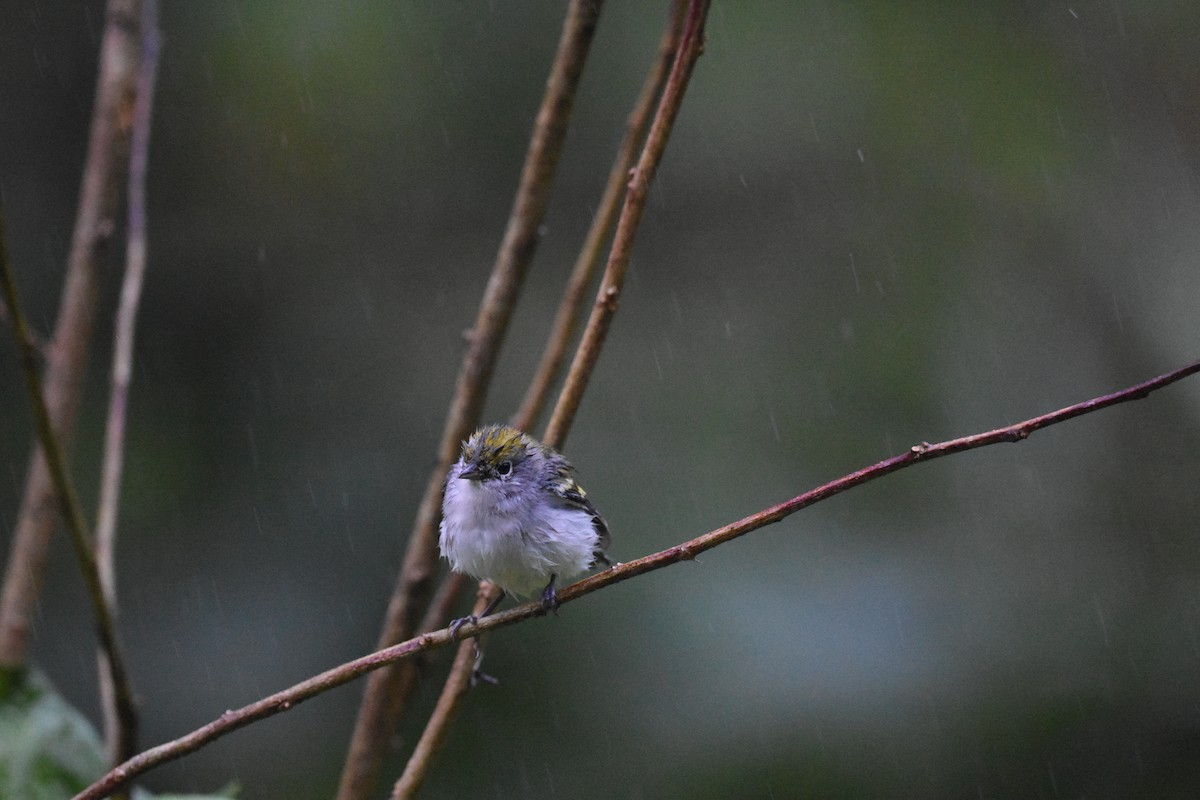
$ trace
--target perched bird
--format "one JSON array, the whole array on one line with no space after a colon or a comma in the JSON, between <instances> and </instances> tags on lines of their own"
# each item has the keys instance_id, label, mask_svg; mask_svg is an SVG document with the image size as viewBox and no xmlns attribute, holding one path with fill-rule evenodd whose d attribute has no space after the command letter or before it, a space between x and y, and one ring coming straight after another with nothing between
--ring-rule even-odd
<instances>
[{"instance_id":1,"label":"perched bird","mask_svg":"<svg viewBox=\"0 0 1200 800\"><path fill-rule=\"evenodd\" d=\"M611 538L606 524L574 477L574 467L557 451L512 427L491 425L482 427L463 443L460 459L450 469L445 483L439 545L453 570L493 582L514 597L529 596L540 590L543 607L549 611L557 607L556 580L567 580L600 562L610 563L604 552ZM499 602L499 596L482 615L490 613ZM456 629L474 617L457 621Z\"/></svg>"}]
</instances>

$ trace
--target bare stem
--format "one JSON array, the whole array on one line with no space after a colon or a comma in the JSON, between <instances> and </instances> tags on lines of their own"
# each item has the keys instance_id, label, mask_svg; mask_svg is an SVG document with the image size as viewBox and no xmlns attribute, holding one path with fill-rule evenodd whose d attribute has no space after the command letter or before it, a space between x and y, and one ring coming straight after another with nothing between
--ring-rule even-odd
<instances>
[{"instance_id":1,"label":"bare stem","mask_svg":"<svg viewBox=\"0 0 1200 800\"><path fill-rule=\"evenodd\" d=\"M140 8L139 0L109 0L100 51L96 95L74 231L53 341L47 351L44 400L57 441L68 450L72 440L93 323L99 271L114 229L120 193L125 181L139 49L138 35ZM19 669L27 663L29 630L40 588L59 501L44 452L37 450L32 456L16 528L11 544L0 601L0 667ZM17 312L9 303L10 315Z\"/></svg>"},{"instance_id":2,"label":"bare stem","mask_svg":"<svg viewBox=\"0 0 1200 800\"><path fill-rule=\"evenodd\" d=\"M136 320L146 266L146 219L145 184L154 86L158 59L157 0L143 0L142 60L139 72L137 98L135 102L128 187L128 240L125 271L116 318L109 409L106 425L96 537L97 558L106 595L111 605L115 605L115 589L113 549L123 467L128 398L131 381Z\"/></svg>"},{"instance_id":3,"label":"bare stem","mask_svg":"<svg viewBox=\"0 0 1200 800\"><path fill-rule=\"evenodd\" d=\"M418 629L421 634L432 632L446 625L456 605L459 596L468 584L467 576L457 573L451 573L440 585ZM426 666L424 658L418 657L400 662L396 666L397 678L392 692L383 699L388 704L386 713L397 720L401 716L405 705L418 685L421 670Z\"/></svg>"},{"instance_id":4,"label":"bare stem","mask_svg":"<svg viewBox=\"0 0 1200 800\"><path fill-rule=\"evenodd\" d=\"M97 520L95 552L100 581L106 603L115 621L118 615L115 563L116 526L123 468L128 399L131 380L135 326L146 264L146 214L145 191L151 120L160 41L157 0L142 0L141 54L134 111L128 183L128 236L125 273L116 317L109 411L106 426ZM104 650L98 653L100 687L106 743L112 763L120 763L136 753L136 717L123 712L119 692L114 684L111 664Z\"/></svg>"},{"instance_id":5,"label":"bare stem","mask_svg":"<svg viewBox=\"0 0 1200 800\"><path fill-rule=\"evenodd\" d=\"M541 360L520 407L512 422L517 429L528 431L536 424L550 390L564 362L568 345L578 326L581 308L587 287L591 282L603 245L615 222L632 165L651 119L652 113L675 56L685 4L684 0L674 0L671 13L660 40L657 57L649 72L627 121L625 136L612 167L606 187L565 289Z\"/></svg>"},{"instance_id":6,"label":"bare stem","mask_svg":"<svg viewBox=\"0 0 1200 800\"><path fill-rule=\"evenodd\" d=\"M1138 399L1200 371L1200 360L1148 381L1009 426L936 444L920 443L900 454L834 480L789 500L675 546L624 564L619 564L562 589L557 596L562 605L614 584L684 561L690 561L702 552L778 521L797 511L854 487L922 462L998 443L1023 441L1036 431L1110 406ZM211 741L255 721L288 710L300 702L381 667L448 644L455 640L448 628L428 633L341 665L280 692L224 715L187 735L145 751L116 768L80 794L74 800L99 800L153 767L192 752ZM462 627L456 637L462 640L546 614L540 601L533 601Z\"/></svg>"},{"instance_id":7,"label":"bare stem","mask_svg":"<svg viewBox=\"0 0 1200 800\"><path fill-rule=\"evenodd\" d=\"M616 218L630 169L650 121L652 113L675 56L685 5L684 0L675 0L659 44L658 54L627 122L626 135L613 166L604 194L568 281L541 361L520 408L511 423L519 429L530 430L540 414L550 388L561 369L568 344L576 329L581 304L604 242ZM429 719L403 773L393 788L393 799L413 797L426 779L434 758L443 746L453 721L470 685L475 653L481 645L464 642L460 646L445 682L434 712ZM461 575L452 575L444 581L447 586L460 581ZM480 596L487 596L487 583L480 583ZM561 448L562 441L552 443Z\"/></svg>"},{"instance_id":8,"label":"bare stem","mask_svg":"<svg viewBox=\"0 0 1200 800\"><path fill-rule=\"evenodd\" d=\"M80 503L68 473L65 456L53 428L51 417L44 398L37 363L36 350L29 337L5 243L3 219L0 215L0 287L10 311L17 339L26 386L32 407L38 436L54 485L56 497L87 586L95 613L101 650L108 660L117 710L122 728L131 732L136 729L136 710L113 618L105 599L98 570Z\"/></svg>"},{"instance_id":9,"label":"bare stem","mask_svg":"<svg viewBox=\"0 0 1200 800\"><path fill-rule=\"evenodd\" d=\"M560 446L566 438L616 311L635 236L644 209L649 186L659 165L691 75L692 70L703 49L705 20L709 4L707 0L691 0L679 45L659 106L636 167L631 176L606 267L588 323L543 439L553 446Z\"/></svg>"},{"instance_id":10,"label":"bare stem","mask_svg":"<svg viewBox=\"0 0 1200 800\"><path fill-rule=\"evenodd\" d=\"M49 348L43 337L36 331L30 329L25 332L30 341L42 358L45 358ZM4 302L0 301L0 322L10 323L11 317L8 311L7 306Z\"/></svg>"},{"instance_id":11,"label":"bare stem","mask_svg":"<svg viewBox=\"0 0 1200 800\"><path fill-rule=\"evenodd\" d=\"M436 536L444 477L457 454L459 445L477 424L500 346L521 284L536 246L579 81L595 30L602 2L598 0L572 0L535 124L509 221L473 328L467 335L468 342L439 449L438 457L419 507L403 565L378 642L381 648L412 636L431 598L438 562ZM372 676L366 688L345 763L337 797L341 800L366 800L377 783L379 767L403 704L390 698L405 681L401 670L391 669Z\"/></svg>"},{"instance_id":12,"label":"bare stem","mask_svg":"<svg viewBox=\"0 0 1200 800\"><path fill-rule=\"evenodd\" d=\"M470 581L464 574L451 572L441 584L422 622L421 629L424 632L435 630L444 625L456 607L458 597L467 586Z\"/></svg>"},{"instance_id":13,"label":"bare stem","mask_svg":"<svg viewBox=\"0 0 1200 800\"><path fill-rule=\"evenodd\" d=\"M415 796L427 778L434 758L443 746L450 727L470 686L477 655L482 652L483 637L461 641L450 673L428 722L401 776L393 787L392 800L406 800ZM499 591L498 587L486 582L480 582L472 614L479 615L483 613Z\"/></svg>"}]
</instances>

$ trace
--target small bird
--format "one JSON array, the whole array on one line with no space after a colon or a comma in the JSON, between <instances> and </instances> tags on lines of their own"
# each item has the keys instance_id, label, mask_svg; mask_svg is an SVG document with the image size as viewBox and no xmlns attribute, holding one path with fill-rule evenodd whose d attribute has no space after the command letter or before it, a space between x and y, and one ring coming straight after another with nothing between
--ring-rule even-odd
<instances>
[{"instance_id":1,"label":"small bird","mask_svg":"<svg viewBox=\"0 0 1200 800\"><path fill-rule=\"evenodd\" d=\"M599 563L610 564L605 552L610 542L609 528L574 477L574 468L559 452L512 427L491 425L480 428L463 443L461 456L448 473L444 490L439 546L453 570L493 582L514 597L529 596L540 590L543 607L548 611L557 608L556 580L567 580ZM455 622L454 632L464 623L476 619L471 616ZM496 598L481 616L491 613L502 596Z\"/></svg>"}]
</instances>

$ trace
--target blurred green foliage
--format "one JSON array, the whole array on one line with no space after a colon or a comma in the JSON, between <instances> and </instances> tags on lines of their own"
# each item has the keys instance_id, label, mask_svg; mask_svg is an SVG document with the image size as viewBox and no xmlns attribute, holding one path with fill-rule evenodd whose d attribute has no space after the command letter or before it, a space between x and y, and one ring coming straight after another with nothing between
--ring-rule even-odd
<instances>
[{"instance_id":1,"label":"blurred green foliage","mask_svg":"<svg viewBox=\"0 0 1200 800\"><path fill-rule=\"evenodd\" d=\"M92 726L56 693L43 675L35 671L12 676L0 706L0 796L30 800L58 800L71 797L104 773L104 756L100 742Z\"/></svg>"}]
</instances>

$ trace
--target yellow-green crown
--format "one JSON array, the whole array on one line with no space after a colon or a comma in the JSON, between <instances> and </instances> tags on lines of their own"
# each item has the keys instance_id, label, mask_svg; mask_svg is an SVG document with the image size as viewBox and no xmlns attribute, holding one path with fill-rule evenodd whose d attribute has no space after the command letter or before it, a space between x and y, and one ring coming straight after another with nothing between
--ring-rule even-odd
<instances>
[{"instance_id":1,"label":"yellow-green crown","mask_svg":"<svg viewBox=\"0 0 1200 800\"><path fill-rule=\"evenodd\" d=\"M495 464L520 458L524 456L531 441L527 435L512 427L497 425L490 425L479 429L464 443L462 455L465 462L470 463Z\"/></svg>"}]
</instances>

